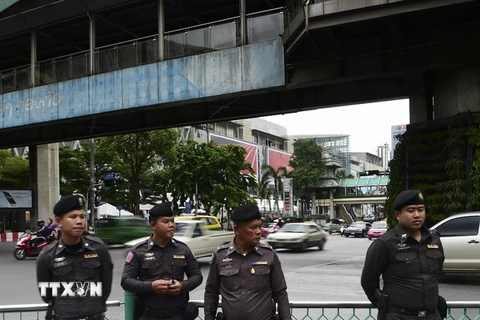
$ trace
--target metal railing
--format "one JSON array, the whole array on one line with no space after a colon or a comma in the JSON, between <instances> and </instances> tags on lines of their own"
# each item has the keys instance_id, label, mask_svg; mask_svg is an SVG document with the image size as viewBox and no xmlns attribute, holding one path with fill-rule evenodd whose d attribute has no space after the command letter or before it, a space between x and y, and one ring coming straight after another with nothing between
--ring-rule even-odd
<instances>
[{"instance_id":1,"label":"metal railing","mask_svg":"<svg viewBox=\"0 0 480 320\"><path fill-rule=\"evenodd\" d=\"M0 305L0 319L3 320L41 320L45 319L45 314L47 310L48 304L19 304L17 305ZM124 305L124 302L116 301L107 301L107 307L119 307ZM105 319L108 320L108 311Z\"/></svg>"},{"instance_id":2,"label":"metal railing","mask_svg":"<svg viewBox=\"0 0 480 320\"><path fill-rule=\"evenodd\" d=\"M298 320L302 319L319 320L334 320L338 319L345 320L349 319L364 320L375 320L377 316L377 310L370 302L347 302L333 301L327 302L295 301L291 301L290 304L292 319ZM0 305L0 320L16 319L31 320L39 320L44 319L47 308L47 304L21 304L17 305ZM480 320L480 301L447 301L448 309L446 320ZM133 310L131 306L127 306L132 302L108 301L106 307L118 307L125 306L125 310ZM198 319L204 319L203 309L204 305L203 300L191 300L199 306L200 312ZM131 320L131 315L124 314L122 319ZM108 311L105 317L109 318Z\"/></svg>"},{"instance_id":3,"label":"metal railing","mask_svg":"<svg viewBox=\"0 0 480 320\"><path fill-rule=\"evenodd\" d=\"M240 17L233 17L208 23L166 32L164 36L166 59L171 59L232 48L239 46L240 30ZM158 34L95 48L94 53L94 73L102 73L155 62L159 60L158 43ZM35 69L35 84L42 85L88 76L90 72L89 64L90 52L88 50L37 62ZM284 8L276 8L247 15L247 35L248 43L255 43L270 40L280 36L284 29ZM0 71L0 94L29 88L31 84L30 77L30 65Z\"/></svg>"}]
</instances>

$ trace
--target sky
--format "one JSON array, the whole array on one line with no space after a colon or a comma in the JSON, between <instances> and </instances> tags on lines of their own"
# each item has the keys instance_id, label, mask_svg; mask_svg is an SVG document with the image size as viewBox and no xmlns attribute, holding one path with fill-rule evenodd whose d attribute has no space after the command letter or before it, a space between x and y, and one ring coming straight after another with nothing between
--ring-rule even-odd
<instances>
[{"instance_id":1,"label":"sky","mask_svg":"<svg viewBox=\"0 0 480 320\"><path fill-rule=\"evenodd\" d=\"M366 152L377 154L377 147L386 143L391 147L392 142L391 133L391 126L398 125L409 124L409 103L408 99L372 103L330 108L264 117L262 119L278 124L287 128L287 135L316 134L350 134L350 152Z\"/></svg>"}]
</instances>

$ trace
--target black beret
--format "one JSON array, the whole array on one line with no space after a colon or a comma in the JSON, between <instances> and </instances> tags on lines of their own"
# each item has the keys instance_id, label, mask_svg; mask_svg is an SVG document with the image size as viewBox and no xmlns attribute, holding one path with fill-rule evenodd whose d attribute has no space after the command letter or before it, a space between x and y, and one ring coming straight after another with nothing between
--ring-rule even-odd
<instances>
[{"instance_id":1,"label":"black beret","mask_svg":"<svg viewBox=\"0 0 480 320\"><path fill-rule=\"evenodd\" d=\"M85 208L85 199L83 196L79 195L69 195L61 198L55 205L53 209L54 215L57 216L61 216L69 212L76 210L84 210Z\"/></svg>"},{"instance_id":2,"label":"black beret","mask_svg":"<svg viewBox=\"0 0 480 320\"><path fill-rule=\"evenodd\" d=\"M170 204L169 204L165 202L164 203L158 204L153 207L149 212L149 220L151 221L158 217L165 216L169 217L173 216L173 212Z\"/></svg>"},{"instance_id":3,"label":"black beret","mask_svg":"<svg viewBox=\"0 0 480 320\"><path fill-rule=\"evenodd\" d=\"M413 190L409 190L403 191L397 195L393 203L393 209L395 210L399 210L403 207L409 205L415 205L424 204L424 199L422 194L420 190L419 190L411 189Z\"/></svg>"},{"instance_id":4,"label":"black beret","mask_svg":"<svg viewBox=\"0 0 480 320\"><path fill-rule=\"evenodd\" d=\"M258 206L255 204L246 204L240 206L235 209L234 210L231 217L231 220L235 222L242 222L249 221L255 219L261 219L261 215Z\"/></svg>"}]
</instances>

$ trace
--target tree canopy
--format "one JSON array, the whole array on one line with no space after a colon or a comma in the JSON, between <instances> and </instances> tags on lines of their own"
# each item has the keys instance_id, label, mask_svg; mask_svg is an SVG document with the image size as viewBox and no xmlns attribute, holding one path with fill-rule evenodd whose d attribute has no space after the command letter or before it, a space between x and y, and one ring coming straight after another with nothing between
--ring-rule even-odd
<instances>
[{"instance_id":1,"label":"tree canopy","mask_svg":"<svg viewBox=\"0 0 480 320\"><path fill-rule=\"evenodd\" d=\"M305 210L305 204L310 198L310 194L309 189L319 184L321 177L325 171L325 163L323 157L323 149L312 139L301 139L294 142L294 152L288 165L294 169L291 173L294 189L294 195L301 197L302 207L301 212L303 217Z\"/></svg>"}]
</instances>

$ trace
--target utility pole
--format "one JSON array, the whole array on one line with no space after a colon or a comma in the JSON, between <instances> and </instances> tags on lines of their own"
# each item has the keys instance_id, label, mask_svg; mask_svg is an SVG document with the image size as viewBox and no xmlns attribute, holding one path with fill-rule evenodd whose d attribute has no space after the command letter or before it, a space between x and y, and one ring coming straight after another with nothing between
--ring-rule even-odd
<instances>
[{"instance_id":1,"label":"utility pole","mask_svg":"<svg viewBox=\"0 0 480 320\"><path fill-rule=\"evenodd\" d=\"M95 178L94 165L95 167L94 156L94 138L91 138L89 142L90 142L90 186L92 186L96 184ZM88 207L90 208L89 225L93 226L94 222L94 216L95 198L95 194L94 189L90 187L88 193L87 191L88 203L89 203Z\"/></svg>"}]
</instances>

